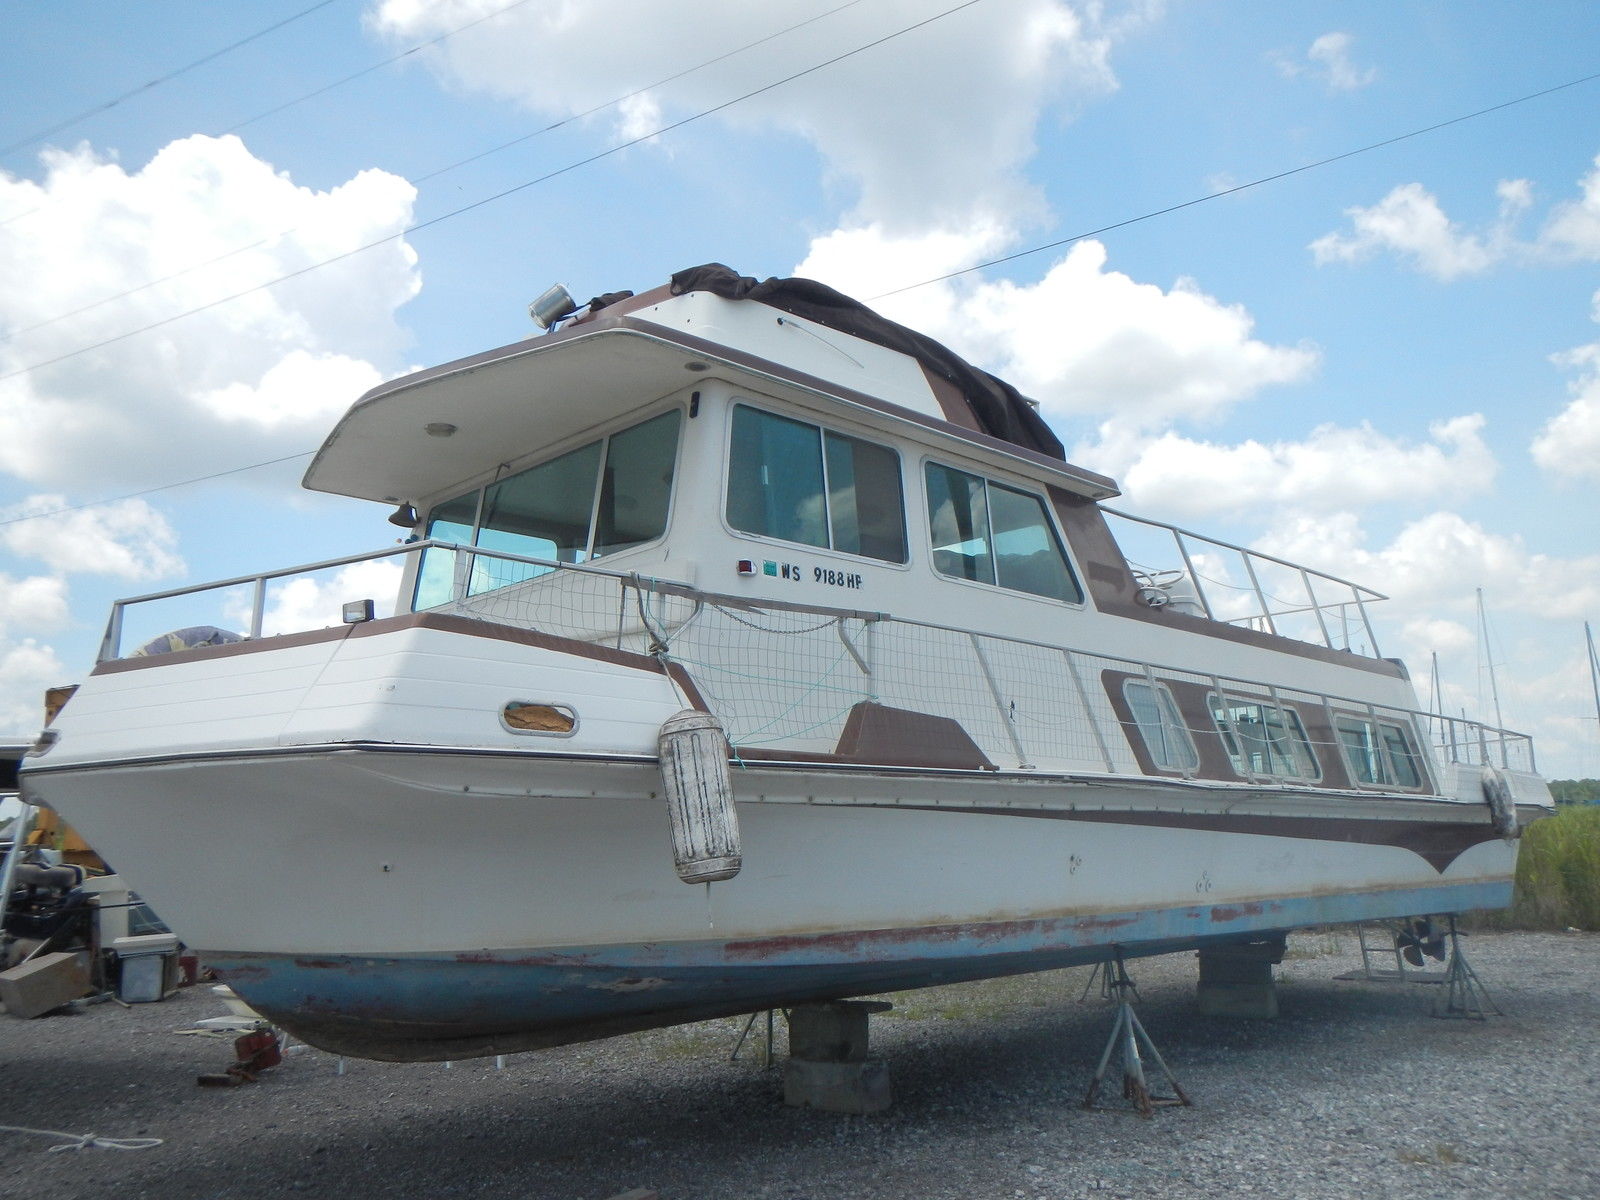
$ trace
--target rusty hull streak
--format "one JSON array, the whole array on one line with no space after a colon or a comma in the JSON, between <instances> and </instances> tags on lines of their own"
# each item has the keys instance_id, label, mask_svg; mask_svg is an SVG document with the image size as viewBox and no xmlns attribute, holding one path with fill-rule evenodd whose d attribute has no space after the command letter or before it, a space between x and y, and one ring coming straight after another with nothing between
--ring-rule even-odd
<instances>
[{"instance_id":1,"label":"rusty hull streak","mask_svg":"<svg viewBox=\"0 0 1600 1200\"><path fill-rule=\"evenodd\" d=\"M1234 921L1249 917L1258 917L1264 915L1268 907L1261 901L1236 905L1214 906L1210 909L1210 921L1214 923L1222 923Z\"/></svg>"},{"instance_id":2,"label":"rusty hull streak","mask_svg":"<svg viewBox=\"0 0 1600 1200\"><path fill-rule=\"evenodd\" d=\"M725 943L725 956L730 962L762 961L804 951L828 951L856 954L875 947L932 946L971 941L984 945L1026 936L1052 925L1070 922L1070 931L1079 934L1110 932L1134 923L1134 916L1102 917L1085 916L950 924L866 931L785 935Z\"/></svg>"}]
</instances>

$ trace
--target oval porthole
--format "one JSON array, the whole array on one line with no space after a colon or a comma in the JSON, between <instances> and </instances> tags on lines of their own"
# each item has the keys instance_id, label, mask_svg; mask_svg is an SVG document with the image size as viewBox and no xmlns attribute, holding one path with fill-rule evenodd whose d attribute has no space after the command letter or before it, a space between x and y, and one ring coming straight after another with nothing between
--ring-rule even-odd
<instances>
[{"instance_id":1,"label":"oval porthole","mask_svg":"<svg viewBox=\"0 0 1600 1200\"><path fill-rule=\"evenodd\" d=\"M557 735L569 735L576 729L576 711L566 705L517 701L507 703L502 709L501 718L503 725L512 732Z\"/></svg>"}]
</instances>

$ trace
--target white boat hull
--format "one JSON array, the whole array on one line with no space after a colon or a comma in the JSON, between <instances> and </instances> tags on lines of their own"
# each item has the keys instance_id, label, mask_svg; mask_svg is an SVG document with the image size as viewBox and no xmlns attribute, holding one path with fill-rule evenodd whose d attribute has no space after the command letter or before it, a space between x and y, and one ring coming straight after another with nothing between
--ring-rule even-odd
<instances>
[{"instance_id":1,"label":"white boat hull","mask_svg":"<svg viewBox=\"0 0 1600 1200\"><path fill-rule=\"evenodd\" d=\"M1473 805L1209 788L1163 782L766 764L733 771L746 866L734 880L690 888L676 878L658 772L651 758L342 744L34 772L29 782L41 799L70 794L73 822L132 869L142 893L252 1005L314 1042L342 1052L385 1058L456 1058L522 1049L770 1006L1030 970L1188 948L1315 924L1507 904L1515 853ZM206 836L203 855L176 829Z\"/></svg>"}]
</instances>

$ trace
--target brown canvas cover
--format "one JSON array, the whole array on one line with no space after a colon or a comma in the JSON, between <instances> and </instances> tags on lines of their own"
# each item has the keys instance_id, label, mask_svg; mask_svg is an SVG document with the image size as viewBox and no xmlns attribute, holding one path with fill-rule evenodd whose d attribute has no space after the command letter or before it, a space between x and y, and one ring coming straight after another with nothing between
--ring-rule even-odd
<instances>
[{"instance_id":1,"label":"brown canvas cover","mask_svg":"<svg viewBox=\"0 0 1600 1200\"><path fill-rule=\"evenodd\" d=\"M965 399L983 433L1064 461L1064 450L1056 435L1013 386L969 363L932 338L887 319L865 305L817 281L799 278L769 278L763 281L744 276L717 262L675 272L670 281L673 296L701 290L731 300L751 300L913 357L934 375L954 385ZM595 303L603 304L609 297L599 297Z\"/></svg>"}]
</instances>

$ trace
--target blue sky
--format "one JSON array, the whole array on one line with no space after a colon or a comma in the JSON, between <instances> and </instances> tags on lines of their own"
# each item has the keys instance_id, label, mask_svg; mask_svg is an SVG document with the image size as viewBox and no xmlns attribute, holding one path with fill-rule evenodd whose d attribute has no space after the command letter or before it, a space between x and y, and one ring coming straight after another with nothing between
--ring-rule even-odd
<instances>
[{"instance_id":1,"label":"blue sky","mask_svg":"<svg viewBox=\"0 0 1600 1200\"><path fill-rule=\"evenodd\" d=\"M828 0L570 3L558 0L361 0L122 4L65 1L7 6L0 46L0 146L28 142L0 156L0 570L0 729L30 730L39 690L87 671L110 598L380 546L393 536L377 507L298 494L304 460L51 517L20 518L310 450L354 396L385 377L527 336L526 301L557 279L580 295L657 285L674 269L718 259L752 275L810 274L864 298L1331 157L1600 72L1600 16L1591 3L1080 3L1046 0ZM924 329L1036 395L1076 460L1124 480L1126 508L1307 560L1395 596L1380 612L1386 653L1403 653L1421 678L1437 650L1452 711L1486 704L1472 595L1484 588L1507 723L1534 732L1551 775L1600 775L1600 745L1583 657L1582 622L1600 620L1600 166L1600 79L1274 182L880 302L887 314ZM83 349L558 171L554 177L302 277L95 350ZM885 42L595 162L572 165L886 36ZM141 87L281 20L287 24L171 79ZM433 40L400 60L266 116L274 109ZM760 39L764 42L658 87L649 86ZM37 142L30 135L98 109ZM516 138L518 145L436 172Z\"/></svg>"}]
</instances>

